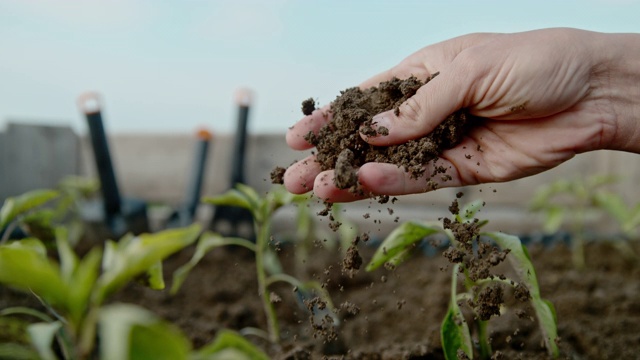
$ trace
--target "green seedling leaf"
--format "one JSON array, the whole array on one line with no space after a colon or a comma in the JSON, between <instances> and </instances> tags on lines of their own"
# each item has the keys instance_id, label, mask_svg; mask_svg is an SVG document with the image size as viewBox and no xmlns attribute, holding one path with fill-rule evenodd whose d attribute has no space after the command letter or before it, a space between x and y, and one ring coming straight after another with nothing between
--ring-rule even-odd
<instances>
[{"instance_id":1,"label":"green seedling leaf","mask_svg":"<svg viewBox=\"0 0 640 360\"><path fill-rule=\"evenodd\" d=\"M235 184L235 188L247 198L252 205L253 208L257 207L260 202L260 196L257 192L256 190L251 187L241 183Z\"/></svg>"},{"instance_id":2,"label":"green seedling leaf","mask_svg":"<svg viewBox=\"0 0 640 360\"><path fill-rule=\"evenodd\" d=\"M21 228L25 230L30 236L37 238L47 244L49 244L55 241L55 232L53 219L55 215L54 211L50 209L38 209L24 216L21 220Z\"/></svg>"},{"instance_id":3,"label":"green seedling leaf","mask_svg":"<svg viewBox=\"0 0 640 360\"><path fill-rule=\"evenodd\" d=\"M30 308L17 306L19 307L12 307L6 308L0 311L0 316L20 315L24 315L31 316L35 318L44 322L53 322L54 320L47 314L37 310Z\"/></svg>"},{"instance_id":4,"label":"green seedling leaf","mask_svg":"<svg viewBox=\"0 0 640 360\"><path fill-rule=\"evenodd\" d=\"M0 345L0 359L23 360L40 360L38 354L28 347L15 343L4 343Z\"/></svg>"},{"instance_id":5,"label":"green seedling leaf","mask_svg":"<svg viewBox=\"0 0 640 360\"><path fill-rule=\"evenodd\" d=\"M544 212L545 219L543 225L543 230L547 233L554 233L559 230L566 217L567 212L564 207L555 205L550 205Z\"/></svg>"},{"instance_id":6,"label":"green seedling leaf","mask_svg":"<svg viewBox=\"0 0 640 360\"><path fill-rule=\"evenodd\" d=\"M66 303L67 285L63 280L55 264L50 261L46 256L46 250L41 242L35 239L24 239L26 240L17 241L4 245L0 245L0 283L15 287L27 291L32 291L37 295L41 297L54 306L62 305Z\"/></svg>"},{"instance_id":7,"label":"green seedling leaf","mask_svg":"<svg viewBox=\"0 0 640 360\"><path fill-rule=\"evenodd\" d=\"M59 192L52 190L34 190L15 197L11 197L6 199L0 211L0 230L3 229L18 216L51 200L59 196Z\"/></svg>"},{"instance_id":8,"label":"green seedling leaf","mask_svg":"<svg viewBox=\"0 0 640 360\"><path fill-rule=\"evenodd\" d=\"M219 206L231 206L240 207L249 210L253 213L257 210L257 204L247 197L247 195L236 189L231 189L223 194L213 197L205 197L202 201L209 204Z\"/></svg>"},{"instance_id":9,"label":"green seedling leaf","mask_svg":"<svg viewBox=\"0 0 640 360\"><path fill-rule=\"evenodd\" d=\"M197 224L186 228L167 230L153 234L143 234L136 237L123 239L122 243L106 242L105 257L103 264L103 274L98 280L97 302L101 303L105 298L123 286L129 281L147 271L153 266L167 257L196 241L200 233L200 228Z\"/></svg>"},{"instance_id":10,"label":"green seedling leaf","mask_svg":"<svg viewBox=\"0 0 640 360\"><path fill-rule=\"evenodd\" d=\"M152 289L157 290L161 290L165 288L165 284L163 276L163 270L162 262L158 261L150 267L147 271L147 283L146 285Z\"/></svg>"},{"instance_id":11,"label":"green seedling leaf","mask_svg":"<svg viewBox=\"0 0 640 360\"><path fill-rule=\"evenodd\" d=\"M468 222L473 221L476 214L484 205L484 201L480 199L476 200L466 204L459 212L458 219L458 221L463 222Z\"/></svg>"},{"instance_id":12,"label":"green seedling leaf","mask_svg":"<svg viewBox=\"0 0 640 360\"><path fill-rule=\"evenodd\" d=\"M414 244L427 236L444 231L436 226L420 222L410 221L402 224L391 232L382 243L367 266L365 271L373 271L409 248Z\"/></svg>"},{"instance_id":13,"label":"green seedling leaf","mask_svg":"<svg viewBox=\"0 0 640 360\"><path fill-rule=\"evenodd\" d=\"M254 345L235 332L228 330L220 330L214 341L210 344L205 346L196 352L191 358L191 360L224 360L228 359L239 360L269 360L268 356Z\"/></svg>"},{"instance_id":14,"label":"green seedling leaf","mask_svg":"<svg viewBox=\"0 0 640 360\"><path fill-rule=\"evenodd\" d=\"M100 354L102 360L139 359L187 359L190 349L190 345L186 338L176 329L169 324L163 322L149 311L135 305L123 304L115 304L103 307L100 311L99 318L100 340Z\"/></svg>"},{"instance_id":15,"label":"green seedling leaf","mask_svg":"<svg viewBox=\"0 0 640 360\"><path fill-rule=\"evenodd\" d=\"M593 193L595 205L603 209L616 220L619 224L623 225L628 222L631 215L631 211L627 205L619 195L613 193L607 192L598 192L594 194Z\"/></svg>"},{"instance_id":16,"label":"green seedling leaf","mask_svg":"<svg viewBox=\"0 0 640 360\"><path fill-rule=\"evenodd\" d=\"M195 252L189 262L183 265L174 272L170 294L176 294L190 272L208 252L218 247L230 245L242 246L250 250L255 252L255 244L245 239L232 237L228 237L226 238L216 233L210 232L206 232L201 237L196 246Z\"/></svg>"},{"instance_id":17,"label":"green seedling leaf","mask_svg":"<svg viewBox=\"0 0 640 360\"><path fill-rule=\"evenodd\" d=\"M63 279L68 282L75 270L79 260L77 256L71 247L68 241L68 232L66 228L62 227L55 228L55 235L57 248L60 260L60 264L61 272Z\"/></svg>"},{"instance_id":18,"label":"green seedling leaf","mask_svg":"<svg viewBox=\"0 0 640 360\"><path fill-rule=\"evenodd\" d=\"M101 248L95 247L77 264L68 282L68 305L71 321L75 324L79 324L89 306L90 299L99 274L102 252Z\"/></svg>"},{"instance_id":19,"label":"green seedling leaf","mask_svg":"<svg viewBox=\"0 0 640 360\"><path fill-rule=\"evenodd\" d=\"M451 291L451 297L447 313L441 325L441 341L446 360L458 360L458 350L463 351L469 359L473 359L473 350L470 332L468 326L460 309L457 303L457 279L459 272L459 265L456 264L453 268L452 274Z\"/></svg>"},{"instance_id":20,"label":"green seedling leaf","mask_svg":"<svg viewBox=\"0 0 640 360\"><path fill-rule=\"evenodd\" d=\"M497 232L491 232L481 234L491 238L503 249L509 249L510 253L508 259L518 274L521 281L528 288L531 298L531 302L536 314L543 336L547 350L551 356L556 357L560 354L557 345L557 324L555 311L551 303L541 298L540 291L535 270L527 250L518 237Z\"/></svg>"},{"instance_id":21,"label":"green seedling leaf","mask_svg":"<svg viewBox=\"0 0 640 360\"><path fill-rule=\"evenodd\" d=\"M45 323L37 323L30 325L27 329L29 335L33 346L36 350L42 360L58 360L52 349L52 345L57 333L62 327L62 323L55 321L57 322Z\"/></svg>"},{"instance_id":22,"label":"green seedling leaf","mask_svg":"<svg viewBox=\"0 0 640 360\"><path fill-rule=\"evenodd\" d=\"M82 197L88 197L96 193L100 188L100 183L96 179L77 176L67 176L59 182L57 187L63 191L67 193L77 194Z\"/></svg>"}]
</instances>

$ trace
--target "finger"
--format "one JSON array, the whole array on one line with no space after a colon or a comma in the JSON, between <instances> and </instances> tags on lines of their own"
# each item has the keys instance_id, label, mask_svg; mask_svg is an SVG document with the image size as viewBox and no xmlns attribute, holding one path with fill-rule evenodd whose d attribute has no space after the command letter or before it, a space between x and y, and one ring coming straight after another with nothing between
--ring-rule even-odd
<instances>
[{"instance_id":1,"label":"finger","mask_svg":"<svg viewBox=\"0 0 640 360\"><path fill-rule=\"evenodd\" d=\"M296 194L302 194L311 191L314 186L314 180L321 171L321 168L314 155L312 155L291 165L286 171L284 175L284 185L289 192Z\"/></svg>"},{"instance_id":2,"label":"finger","mask_svg":"<svg viewBox=\"0 0 640 360\"><path fill-rule=\"evenodd\" d=\"M374 128L385 127L388 131L388 135L374 136L374 137L362 135L364 140L374 145L387 146L401 143L421 137L429 133L448 116L466 105L465 101L469 89L470 79L468 73L457 64L452 64L446 68L437 76L419 89L416 94L399 106L397 115L394 109L374 116L372 120Z\"/></svg>"},{"instance_id":3,"label":"finger","mask_svg":"<svg viewBox=\"0 0 640 360\"><path fill-rule=\"evenodd\" d=\"M311 148L312 146L305 138L309 132L317 133L324 124L328 123L331 119L330 105L327 105L319 109L314 110L312 114L304 117L289 129L286 134L286 141L289 147L295 150L305 150Z\"/></svg>"},{"instance_id":4,"label":"finger","mask_svg":"<svg viewBox=\"0 0 640 360\"><path fill-rule=\"evenodd\" d=\"M367 198L367 195L358 195L354 194L347 189L340 189L335 186L334 179L334 170L329 170L322 172L316 177L313 190L316 196L324 201L333 203L342 202L350 202ZM365 193L367 193L366 189L363 189Z\"/></svg>"},{"instance_id":5,"label":"finger","mask_svg":"<svg viewBox=\"0 0 640 360\"><path fill-rule=\"evenodd\" d=\"M379 195L402 195L420 193L431 191L444 187L449 187L460 186L459 177L455 173L455 169L449 161L438 161L437 165L432 163L425 166L425 172L423 176L419 178L413 178L405 169L394 164L382 163L368 163L362 166L358 173L358 178L363 187L369 189L372 194ZM439 173L431 176L434 172L435 166L446 168L447 172L443 174Z\"/></svg>"}]
</instances>

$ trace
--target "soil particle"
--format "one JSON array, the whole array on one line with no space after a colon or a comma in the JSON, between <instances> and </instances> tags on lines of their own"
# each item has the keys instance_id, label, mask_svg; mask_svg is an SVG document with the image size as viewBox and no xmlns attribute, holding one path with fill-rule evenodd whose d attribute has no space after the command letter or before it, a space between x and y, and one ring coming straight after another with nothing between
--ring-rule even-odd
<instances>
[{"instance_id":1,"label":"soil particle","mask_svg":"<svg viewBox=\"0 0 640 360\"><path fill-rule=\"evenodd\" d=\"M286 171L286 168L282 167L275 167L271 172L270 177L273 184L284 184L284 175Z\"/></svg>"},{"instance_id":2,"label":"soil particle","mask_svg":"<svg viewBox=\"0 0 640 360\"><path fill-rule=\"evenodd\" d=\"M524 284L518 283L514 288L514 295L516 299L522 302L524 302L528 301L531 297L530 293L528 289Z\"/></svg>"},{"instance_id":3,"label":"soil particle","mask_svg":"<svg viewBox=\"0 0 640 360\"><path fill-rule=\"evenodd\" d=\"M269 296L270 300L270 302L275 304L278 303L282 302L282 298L274 292L270 292Z\"/></svg>"},{"instance_id":4,"label":"soil particle","mask_svg":"<svg viewBox=\"0 0 640 360\"><path fill-rule=\"evenodd\" d=\"M345 257L342 263L343 270L349 272L353 277L353 273L358 270L362 266L363 260L359 253L357 247L358 237L351 245L348 249Z\"/></svg>"},{"instance_id":5,"label":"soil particle","mask_svg":"<svg viewBox=\"0 0 640 360\"><path fill-rule=\"evenodd\" d=\"M311 115L316 108L316 104L314 99L312 98L308 98L302 102L302 106L301 109L303 114L306 115Z\"/></svg>"},{"instance_id":6,"label":"soil particle","mask_svg":"<svg viewBox=\"0 0 640 360\"><path fill-rule=\"evenodd\" d=\"M356 170L353 165L354 161L354 156L353 152L349 149L344 149L338 156L335 165L335 173L334 182L336 186L340 189L346 189L354 187L357 185L357 175Z\"/></svg>"},{"instance_id":7,"label":"soil particle","mask_svg":"<svg viewBox=\"0 0 640 360\"><path fill-rule=\"evenodd\" d=\"M360 307L348 301L346 301L340 305L340 310L344 310L349 315L354 316L358 315L360 311Z\"/></svg>"},{"instance_id":8,"label":"soil particle","mask_svg":"<svg viewBox=\"0 0 640 360\"><path fill-rule=\"evenodd\" d=\"M481 320L486 321L490 319L492 315L500 316L500 307L504 302L504 296L502 287L498 285L488 286L480 290L475 301L469 301L469 305L473 308L475 312Z\"/></svg>"}]
</instances>

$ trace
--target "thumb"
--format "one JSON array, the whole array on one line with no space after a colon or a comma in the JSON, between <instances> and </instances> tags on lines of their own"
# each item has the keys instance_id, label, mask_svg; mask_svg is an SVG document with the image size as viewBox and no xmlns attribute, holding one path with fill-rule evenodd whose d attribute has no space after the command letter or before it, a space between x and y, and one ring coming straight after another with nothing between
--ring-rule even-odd
<instances>
[{"instance_id":1,"label":"thumb","mask_svg":"<svg viewBox=\"0 0 640 360\"><path fill-rule=\"evenodd\" d=\"M360 133L364 140L373 145L384 146L399 144L404 142L422 137L430 132L451 114L463 107L468 92L470 87L469 80L464 71L456 70L454 66L449 66L446 70L418 89L416 94L401 104L397 110L393 109L374 116L372 120L372 127L377 130L383 127L389 131L378 131L386 135L368 136Z\"/></svg>"}]
</instances>

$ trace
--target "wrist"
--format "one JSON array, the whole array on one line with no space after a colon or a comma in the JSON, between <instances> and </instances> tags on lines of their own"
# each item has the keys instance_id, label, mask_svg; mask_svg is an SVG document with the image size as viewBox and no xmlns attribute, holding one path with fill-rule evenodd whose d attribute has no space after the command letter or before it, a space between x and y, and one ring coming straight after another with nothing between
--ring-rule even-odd
<instances>
[{"instance_id":1,"label":"wrist","mask_svg":"<svg viewBox=\"0 0 640 360\"><path fill-rule=\"evenodd\" d=\"M599 45L595 47L596 55L599 59L594 69L594 89L599 88L598 92L600 96L600 108L603 117L612 117L614 130L610 136L606 136L602 148L640 153L640 34L597 34Z\"/></svg>"}]
</instances>

